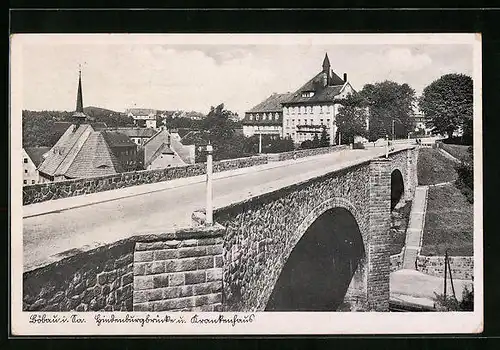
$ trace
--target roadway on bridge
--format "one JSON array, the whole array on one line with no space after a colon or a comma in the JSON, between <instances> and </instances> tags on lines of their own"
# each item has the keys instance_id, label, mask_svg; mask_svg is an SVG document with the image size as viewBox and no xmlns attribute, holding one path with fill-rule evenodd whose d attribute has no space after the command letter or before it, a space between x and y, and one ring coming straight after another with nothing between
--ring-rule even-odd
<instances>
[{"instance_id":1,"label":"roadway on bridge","mask_svg":"<svg viewBox=\"0 0 500 350\"><path fill-rule=\"evenodd\" d=\"M90 205L23 218L23 251L25 272L59 259L55 255L74 249L87 250L135 235L170 231L174 229L191 225L191 215L193 211L204 208L205 198L205 182L189 183L172 188L166 181L164 190L156 188L155 192L144 193ZM329 154L270 164L266 167L256 167L247 169L237 175L228 171L228 177L223 173L219 173L213 184L214 196L214 208L221 207L247 199L262 193L268 192L307 180L321 175L384 155L385 149L376 147L364 150L349 150ZM397 145L395 150L406 149L408 145ZM114 191L127 193L127 188ZM72 199L63 199L67 202Z\"/></svg>"}]
</instances>

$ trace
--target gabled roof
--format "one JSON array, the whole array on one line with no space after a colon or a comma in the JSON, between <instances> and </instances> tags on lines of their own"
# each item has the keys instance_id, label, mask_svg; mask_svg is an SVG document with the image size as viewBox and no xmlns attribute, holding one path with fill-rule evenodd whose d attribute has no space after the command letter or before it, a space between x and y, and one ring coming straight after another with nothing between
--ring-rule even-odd
<instances>
[{"instance_id":1,"label":"gabled roof","mask_svg":"<svg viewBox=\"0 0 500 350\"><path fill-rule=\"evenodd\" d=\"M343 87L345 83L341 78L332 71L331 72L330 85L323 87L321 83L322 83L322 75L326 73L321 72L316 75L297 90L291 96L284 104L291 103L289 104L312 102L310 103L319 102L328 102L333 100L335 96L339 94ZM311 97L302 97L302 92L309 92L314 90L315 94Z\"/></svg>"},{"instance_id":2,"label":"gabled roof","mask_svg":"<svg viewBox=\"0 0 500 350\"><path fill-rule=\"evenodd\" d=\"M43 155L52 149L49 147L28 147L24 149L36 167L38 167L42 162L44 160Z\"/></svg>"},{"instance_id":3,"label":"gabled roof","mask_svg":"<svg viewBox=\"0 0 500 350\"><path fill-rule=\"evenodd\" d=\"M39 165L39 171L52 176L56 176L64 174L68 164L72 162L85 142L90 133L94 131L90 125L86 124L82 124L81 126L71 125L56 143L48 153L46 159Z\"/></svg>"},{"instance_id":4,"label":"gabled roof","mask_svg":"<svg viewBox=\"0 0 500 350\"><path fill-rule=\"evenodd\" d=\"M123 172L123 169L117 158L115 157L105 139L104 135L100 132L93 132L89 136L78 154L64 175L68 178L83 178L101 176L110 175Z\"/></svg>"},{"instance_id":5,"label":"gabled roof","mask_svg":"<svg viewBox=\"0 0 500 350\"><path fill-rule=\"evenodd\" d=\"M129 137L140 138L150 138L154 135L156 134L156 130L151 128L109 128L106 130L112 131L116 131L126 135Z\"/></svg>"},{"instance_id":6,"label":"gabled roof","mask_svg":"<svg viewBox=\"0 0 500 350\"><path fill-rule=\"evenodd\" d=\"M114 131L105 130L101 131L101 132L105 139L107 143L110 147L131 147L131 146L135 147L136 145L135 143L131 141L129 137L125 134L118 131Z\"/></svg>"}]
</instances>

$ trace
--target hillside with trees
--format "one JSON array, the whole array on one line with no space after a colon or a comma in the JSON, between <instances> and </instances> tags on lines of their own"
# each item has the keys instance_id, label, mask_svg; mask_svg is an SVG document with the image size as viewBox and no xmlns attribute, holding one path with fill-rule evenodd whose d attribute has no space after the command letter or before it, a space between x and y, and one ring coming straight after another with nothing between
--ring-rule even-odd
<instances>
[{"instance_id":1,"label":"hillside with trees","mask_svg":"<svg viewBox=\"0 0 500 350\"><path fill-rule=\"evenodd\" d=\"M52 147L66 130L67 128L62 128L58 126L58 122L65 122L69 123L73 122L72 116L73 112L63 111L36 111L22 110L22 123L23 147L32 147L41 146ZM122 113L96 107L85 107L83 111L95 122L103 122L110 127L120 127L133 125L133 119Z\"/></svg>"}]
</instances>

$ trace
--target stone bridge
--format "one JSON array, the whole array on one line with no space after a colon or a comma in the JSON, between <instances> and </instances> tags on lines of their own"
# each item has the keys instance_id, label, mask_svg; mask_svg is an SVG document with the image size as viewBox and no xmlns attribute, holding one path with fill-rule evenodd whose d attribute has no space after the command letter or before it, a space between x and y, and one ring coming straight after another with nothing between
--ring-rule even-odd
<instances>
[{"instance_id":1,"label":"stone bridge","mask_svg":"<svg viewBox=\"0 0 500 350\"><path fill-rule=\"evenodd\" d=\"M288 186L257 195L239 202L216 208L214 215L215 225L208 227L203 224L203 215L200 211L193 214L194 227L166 233L134 236L24 273L23 310L81 311L104 310L157 311L192 310L211 311L324 311L340 310L389 311L389 232L390 212L400 200L413 198L416 185L417 148L405 147L389 154L388 158L383 157L367 160Z\"/></svg>"}]
</instances>

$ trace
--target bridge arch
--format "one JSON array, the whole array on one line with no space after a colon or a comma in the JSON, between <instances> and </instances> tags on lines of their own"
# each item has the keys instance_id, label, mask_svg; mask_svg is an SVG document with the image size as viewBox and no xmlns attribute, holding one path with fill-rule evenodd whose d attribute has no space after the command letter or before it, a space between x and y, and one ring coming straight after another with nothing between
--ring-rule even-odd
<instances>
[{"instance_id":1,"label":"bridge arch","mask_svg":"<svg viewBox=\"0 0 500 350\"><path fill-rule=\"evenodd\" d=\"M280 262L280 266L276 266L272 288L266 291L265 306L265 311L334 311L343 301L347 290L360 261L365 255L365 243L358 223L360 218L358 212L354 206L343 198L333 198L318 205L302 222L293 235L287 252L283 252Z\"/></svg>"},{"instance_id":2,"label":"bridge arch","mask_svg":"<svg viewBox=\"0 0 500 350\"><path fill-rule=\"evenodd\" d=\"M405 188L404 183L403 176L402 172L398 169L394 169L391 173L391 211L394 210L397 205L401 200L404 196Z\"/></svg>"}]
</instances>

